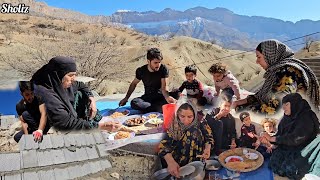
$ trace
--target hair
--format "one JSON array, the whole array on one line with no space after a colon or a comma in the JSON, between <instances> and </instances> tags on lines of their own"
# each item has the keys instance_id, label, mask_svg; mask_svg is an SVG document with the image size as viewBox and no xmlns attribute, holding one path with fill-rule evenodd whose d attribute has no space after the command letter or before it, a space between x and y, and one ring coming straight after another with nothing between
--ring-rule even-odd
<instances>
[{"instance_id":1,"label":"hair","mask_svg":"<svg viewBox=\"0 0 320 180\"><path fill-rule=\"evenodd\" d=\"M262 53L262 47L261 43L256 47L256 51L260 51L258 52Z\"/></svg>"},{"instance_id":2,"label":"hair","mask_svg":"<svg viewBox=\"0 0 320 180\"><path fill-rule=\"evenodd\" d=\"M210 74L219 73L225 74L227 71L227 66L224 64L220 63L216 63L214 64L210 67L208 71Z\"/></svg>"},{"instance_id":3,"label":"hair","mask_svg":"<svg viewBox=\"0 0 320 180\"><path fill-rule=\"evenodd\" d=\"M147 59L151 61L155 59L162 60L163 60L163 58L162 54L158 48L152 48L148 50L147 51Z\"/></svg>"},{"instance_id":4,"label":"hair","mask_svg":"<svg viewBox=\"0 0 320 180\"><path fill-rule=\"evenodd\" d=\"M193 114L195 118L195 113L193 107L188 103L184 103L178 108L177 112L177 116L179 112L180 114L181 110L190 110L194 113Z\"/></svg>"},{"instance_id":5,"label":"hair","mask_svg":"<svg viewBox=\"0 0 320 180\"><path fill-rule=\"evenodd\" d=\"M197 73L197 69L195 65L189 65L185 67L185 73L187 73L191 72L196 75Z\"/></svg>"},{"instance_id":6,"label":"hair","mask_svg":"<svg viewBox=\"0 0 320 180\"><path fill-rule=\"evenodd\" d=\"M271 123L274 128L276 128L277 123L276 120L277 119L269 118L264 118L261 122L262 127L264 128L264 124L267 123Z\"/></svg>"},{"instance_id":7,"label":"hair","mask_svg":"<svg viewBox=\"0 0 320 180\"><path fill-rule=\"evenodd\" d=\"M22 93L27 90L34 91L34 87L33 82L29 81L20 81L19 84L20 92Z\"/></svg>"}]
</instances>

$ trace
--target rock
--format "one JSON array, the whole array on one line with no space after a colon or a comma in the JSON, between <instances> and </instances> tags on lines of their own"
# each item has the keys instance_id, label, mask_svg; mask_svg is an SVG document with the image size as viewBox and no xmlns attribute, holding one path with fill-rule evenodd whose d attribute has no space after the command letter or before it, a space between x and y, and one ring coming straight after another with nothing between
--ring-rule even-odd
<instances>
[{"instance_id":1,"label":"rock","mask_svg":"<svg viewBox=\"0 0 320 180\"><path fill-rule=\"evenodd\" d=\"M9 130L9 134L10 136L14 135L16 131L20 131L22 128L21 122L19 121L10 126Z\"/></svg>"},{"instance_id":2,"label":"rock","mask_svg":"<svg viewBox=\"0 0 320 180\"><path fill-rule=\"evenodd\" d=\"M116 179L120 179L120 175L118 173L114 172L115 173L111 173L110 176L116 178Z\"/></svg>"}]
</instances>

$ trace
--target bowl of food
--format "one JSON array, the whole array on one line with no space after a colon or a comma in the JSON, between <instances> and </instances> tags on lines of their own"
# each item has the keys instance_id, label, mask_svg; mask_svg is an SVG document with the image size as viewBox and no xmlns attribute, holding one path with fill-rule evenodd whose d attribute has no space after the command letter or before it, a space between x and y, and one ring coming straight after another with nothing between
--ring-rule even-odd
<instances>
[{"instance_id":1,"label":"bowl of food","mask_svg":"<svg viewBox=\"0 0 320 180\"><path fill-rule=\"evenodd\" d=\"M117 140L122 139L131 138L135 136L135 133L133 132L122 131L118 131L118 132L110 134L108 138L110 140Z\"/></svg>"},{"instance_id":2,"label":"bowl of food","mask_svg":"<svg viewBox=\"0 0 320 180\"><path fill-rule=\"evenodd\" d=\"M158 125L163 124L163 120L159 118L153 118L151 119L150 119L146 122L153 125Z\"/></svg>"},{"instance_id":3,"label":"bowl of food","mask_svg":"<svg viewBox=\"0 0 320 180\"><path fill-rule=\"evenodd\" d=\"M247 159L253 160L258 159L259 155L258 157L258 154L254 153L246 153L245 156Z\"/></svg>"},{"instance_id":4,"label":"bowl of food","mask_svg":"<svg viewBox=\"0 0 320 180\"><path fill-rule=\"evenodd\" d=\"M219 161L215 160L206 160L206 168L205 166L206 170L219 170L221 167L221 163L220 165Z\"/></svg>"},{"instance_id":5,"label":"bowl of food","mask_svg":"<svg viewBox=\"0 0 320 180\"><path fill-rule=\"evenodd\" d=\"M233 162L243 162L243 158L239 156L228 156L225 160L226 163Z\"/></svg>"},{"instance_id":6,"label":"bowl of food","mask_svg":"<svg viewBox=\"0 0 320 180\"><path fill-rule=\"evenodd\" d=\"M163 115L161 113L157 112L149 112L151 113L147 113L141 116L147 120L155 118L163 119Z\"/></svg>"},{"instance_id":7,"label":"bowl of food","mask_svg":"<svg viewBox=\"0 0 320 180\"><path fill-rule=\"evenodd\" d=\"M111 118L116 119L121 117L128 116L130 113L130 111L125 109L118 109L115 111L109 111L103 114L103 116L107 116Z\"/></svg>"},{"instance_id":8,"label":"bowl of food","mask_svg":"<svg viewBox=\"0 0 320 180\"><path fill-rule=\"evenodd\" d=\"M130 127L134 126L138 126L143 125L146 121L147 120L140 115L129 115L131 116L126 116L118 118L119 121L124 125Z\"/></svg>"}]
</instances>

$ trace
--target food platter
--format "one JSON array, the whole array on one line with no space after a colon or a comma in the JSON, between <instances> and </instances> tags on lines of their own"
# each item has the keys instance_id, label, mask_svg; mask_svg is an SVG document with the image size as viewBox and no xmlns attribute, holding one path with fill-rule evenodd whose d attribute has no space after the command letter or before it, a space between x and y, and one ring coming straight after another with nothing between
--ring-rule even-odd
<instances>
[{"instance_id":1,"label":"food platter","mask_svg":"<svg viewBox=\"0 0 320 180\"><path fill-rule=\"evenodd\" d=\"M141 116L147 120L155 118L163 119L163 115L161 113L157 112L149 112L151 113L147 113Z\"/></svg>"},{"instance_id":2,"label":"food platter","mask_svg":"<svg viewBox=\"0 0 320 180\"><path fill-rule=\"evenodd\" d=\"M231 149L224 152L219 155L218 159L221 165L227 169L234 171L241 172L248 172L253 171L257 169L263 164L264 160L264 158L261 153L253 149L246 149L249 151L245 154L243 152L243 148L234 148L236 149ZM251 154L252 156L256 156L252 154L255 154L259 157L257 157L251 158ZM232 159L233 157L233 161L229 161ZM246 156L247 153L248 154L248 153L250 154ZM240 160L235 160L235 159L239 159Z\"/></svg>"},{"instance_id":3,"label":"food platter","mask_svg":"<svg viewBox=\"0 0 320 180\"><path fill-rule=\"evenodd\" d=\"M115 140L122 139L131 138L135 136L135 133L133 132L121 131L119 131L115 133L111 133L108 137L109 140Z\"/></svg>"},{"instance_id":4,"label":"food platter","mask_svg":"<svg viewBox=\"0 0 320 180\"><path fill-rule=\"evenodd\" d=\"M146 122L153 125L158 125L163 124L163 120L159 118L153 118L151 119L150 119L147 121Z\"/></svg>"},{"instance_id":5,"label":"food platter","mask_svg":"<svg viewBox=\"0 0 320 180\"><path fill-rule=\"evenodd\" d=\"M107 116L114 119L119 118L126 116L128 116L130 113L130 111L125 109L118 109L114 112L110 111L103 114L103 116Z\"/></svg>"}]
</instances>

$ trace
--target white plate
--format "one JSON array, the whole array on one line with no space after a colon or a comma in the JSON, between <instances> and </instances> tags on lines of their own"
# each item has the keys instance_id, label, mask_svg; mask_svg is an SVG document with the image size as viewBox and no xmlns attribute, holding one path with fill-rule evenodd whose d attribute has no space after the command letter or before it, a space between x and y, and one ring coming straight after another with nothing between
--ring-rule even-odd
<instances>
[{"instance_id":1,"label":"white plate","mask_svg":"<svg viewBox=\"0 0 320 180\"><path fill-rule=\"evenodd\" d=\"M246 152L245 157L252 160L258 159L259 155L258 157L258 154L254 153L247 153Z\"/></svg>"},{"instance_id":2,"label":"white plate","mask_svg":"<svg viewBox=\"0 0 320 180\"><path fill-rule=\"evenodd\" d=\"M239 156L228 156L225 160L226 163L228 163L231 158L236 158L239 159L242 163L243 159L243 158Z\"/></svg>"},{"instance_id":3,"label":"white plate","mask_svg":"<svg viewBox=\"0 0 320 180\"><path fill-rule=\"evenodd\" d=\"M153 119L149 119L149 120L145 122L147 123L155 125L163 124L163 120L159 118L151 118Z\"/></svg>"},{"instance_id":4,"label":"white plate","mask_svg":"<svg viewBox=\"0 0 320 180\"><path fill-rule=\"evenodd\" d=\"M111 133L108 137L109 140L116 140L115 137L115 135L119 132L114 132L116 133ZM135 134L136 133L132 132L130 133L130 137L126 138L126 139L131 138L135 136ZM119 140L119 139L118 138L118 140Z\"/></svg>"},{"instance_id":5,"label":"white plate","mask_svg":"<svg viewBox=\"0 0 320 180\"><path fill-rule=\"evenodd\" d=\"M179 169L180 175L179 173L180 177L184 177L189 175L193 173L194 171L195 173L196 168L193 166L187 165L182 167Z\"/></svg>"},{"instance_id":6,"label":"white plate","mask_svg":"<svg viewBox=\"0 0 320 180\"><path fill-rule=\"evenodd\" d=\"M163 115L161 113L157 112L149 112L151 113L147 113L141 116L147 120L151 119L148 117L148 116L152 114L153 114L157 115L157 118L163 119Z\"/></svg>"}]
</instances>

